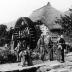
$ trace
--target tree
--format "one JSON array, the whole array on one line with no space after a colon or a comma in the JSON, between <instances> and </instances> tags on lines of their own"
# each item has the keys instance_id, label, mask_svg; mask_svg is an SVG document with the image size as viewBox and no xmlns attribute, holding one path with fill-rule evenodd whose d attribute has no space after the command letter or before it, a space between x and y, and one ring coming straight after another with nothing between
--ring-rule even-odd
<instances>
[{"instance_id":1,"label":"tree","mask_svg":"<svg viewBox=\"0 0 72 72\"><path fill-rule=\"evenodd\" d=\"M4 37L7 31L6 32L7 26L2 24L0 26L0 37Z\"/></svg>"},{"instance_id":2,"label":"tree","mask_svg":"<svg viewBox=\"0 0 72 72\"><path fill-rule=\"evenodd\" d=\"M0 46L3 46L5 42L5 38L7 33L6 28L7 30L7 26L2 24L0 26Z\"/></svg>"},{"instance_id":3,"label":"tree","mask_svg":"<svg viewBox=\"0 0 72 72\"><path fill-rule=\"evenodd\" d=\"M55 22L61 25L63 29L63 34L67 35L67 37L68 35L69 37L72 32L72 13L69 15L61 16L59 20L58 18Z\"/></svg>"}]
</instances>

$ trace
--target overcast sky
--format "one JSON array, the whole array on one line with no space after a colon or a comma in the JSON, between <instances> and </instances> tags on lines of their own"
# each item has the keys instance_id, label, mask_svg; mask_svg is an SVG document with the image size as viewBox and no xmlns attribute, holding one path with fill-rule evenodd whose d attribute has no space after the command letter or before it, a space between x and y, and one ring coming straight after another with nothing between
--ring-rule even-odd
<instances>
[{"instance_id":1,"label":"overcast sky","mask_svg":"<svg viewBox=\"0 0 72 72\"><path fill-rule=\"evenodd\" d=\"M3 23L12 21L16 19L18 19L16 18L23 16L21 17L28 16L32 13L32 11L41 7L45 5L49 2L51 2L51 5L55 8L61 11L65 11L69 8L70 8L72 4L72 0L0 0L0 23Z\"/></svg>"}]
</instances>

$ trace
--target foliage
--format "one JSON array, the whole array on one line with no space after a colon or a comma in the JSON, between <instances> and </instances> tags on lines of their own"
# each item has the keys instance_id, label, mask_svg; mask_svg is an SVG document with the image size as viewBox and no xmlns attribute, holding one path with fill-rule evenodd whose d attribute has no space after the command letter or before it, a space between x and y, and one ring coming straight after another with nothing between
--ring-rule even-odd
<instances>
[{"instance_id":1,"label":"foliage","mask_svg":"<svg viewBox=\"0 0 72 72\"><path fill-rule=\"evenodd\" d=\"M0 37L4 37L6 34L6 32L7 26L2 24L0 26Z\"/></svg>"},{"instance_id":2,"label":"foliage","mask_svg":"<svg viewBox=\"0 0 72 72\"><path fill-rule=\"evenodd\" d=\"M6 32L7 26L2 24L0 26L0 46L3 46L4 45L7 34L7 30Z\"/></svg>"},{"instance_id":3,"label":"foliage","mask_svg":"<svg viewBox=\"0 0 72 72\"><path fill-rule=\"evenodd\" d=\"M14 31L12 28L12 26L8 32L7 30L7 37L6 38L10 40L11 40L12 36L12 35Z\"/></svg>"},{"instance_id":4,"label":"foliage","mask_svg":"<svg viewBox=\"0 0 72 72\"><path fill-rule=\"evenodd\" d=\"M7 63L16 62L16 55L11 53L9 50L1 50L0 53L0 64Z\"/></svg>"},{"instance_id":5,"label":"foliage","mask_svg":"<svg viewBox=\"0 0 72 72\"><path fill-rule=\"evenodd\" d=\"M58 23L62 26L63 30L63 34L66 34L68 37L72 32L72 13L69 15L61 16L60 19L58 19L54 22Z\"/></svg>"},{"instance_id":6,"label":"foliage","mask_svg":"<svg viewBox=\"0 0 72 72\"><path fill-rule=\"evenodd\" d=\"M12 37L13 31L13 29L11 27L9 31L5 30L7 29L7 26L2 24L0 26L0 46L2 46L6 43L10 43Z\"/></svg>"}]
</instances>

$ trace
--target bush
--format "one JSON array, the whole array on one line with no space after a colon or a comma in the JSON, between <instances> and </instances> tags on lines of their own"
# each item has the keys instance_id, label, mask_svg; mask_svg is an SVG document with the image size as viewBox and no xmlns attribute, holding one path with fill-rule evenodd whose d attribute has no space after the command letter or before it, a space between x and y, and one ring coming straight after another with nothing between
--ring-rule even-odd
<instances>
[{"instance_id":1,"label":"bush","mask_svg":"<svg viewBox=\"0 0 72 72\"><path fill-rule=\"evenodd\" d=\"M16 62L16 58L15 54L11 54L11 52L6 50L4 51L0 51L0 62L1 64L8 63Z\"/></svg>"}]
</instances>

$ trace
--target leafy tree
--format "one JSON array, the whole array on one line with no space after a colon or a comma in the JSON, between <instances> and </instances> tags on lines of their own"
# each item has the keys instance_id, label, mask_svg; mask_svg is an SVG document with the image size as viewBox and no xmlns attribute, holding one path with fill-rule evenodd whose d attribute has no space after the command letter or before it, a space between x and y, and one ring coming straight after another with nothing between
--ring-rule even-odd
<instances>
[{"instance_id":1,"label":"leafy tree","mask_svg":"<svg viewBox=\"0 0 72 72\"><path fill-rule=\"evenodd\" d=\"M58 18L55 22L60 24L62 26L63 30L63 34L68 35L66 36L70 36L70 35L72 32L72 13L69 15L61 16L59 20Z\"/></svg>"},{"instance_id":2,"label":"leafy tree","mask_svg":"<svg viewBox=\"0 0 72 72\"><path fill-rule=\"evenodd\" d=\"M7 36L7 30L6 32L7 26L2 24L0 26L0 46L3 46L5 42L5 38L6 39L5 37Z\"/></svg>"},{"instance_id":3,"label":"leafy tree","mask_svg":"<svg viewBox=\"0 0 72 72\"><path fill-rule=\"evenodd\" d=\"M7 39L11 39L12 37L13 32L14 34L14 29L11 27L9 31L7 31Z\"/></svg>"},{"instance_id":4,"label":"leafy tree","mask_svg":"<svg viewBox=\"0 0 72 72\"><path fill-rule=\"evenodd\" d=\"M0 37L4 37L7 31L6 32L7 26L2 24L0 26Z\"/></svg>"}]
</instances>

